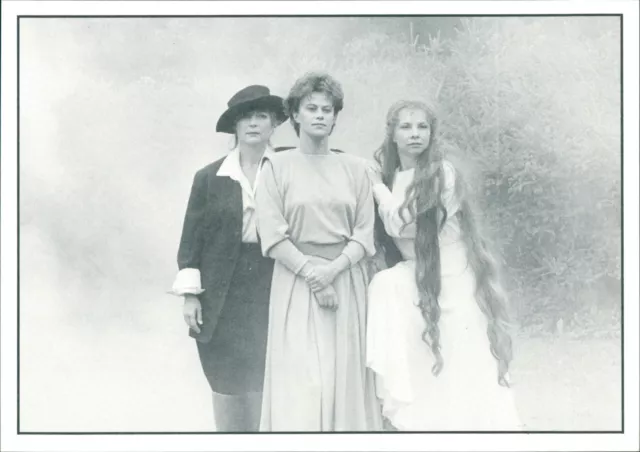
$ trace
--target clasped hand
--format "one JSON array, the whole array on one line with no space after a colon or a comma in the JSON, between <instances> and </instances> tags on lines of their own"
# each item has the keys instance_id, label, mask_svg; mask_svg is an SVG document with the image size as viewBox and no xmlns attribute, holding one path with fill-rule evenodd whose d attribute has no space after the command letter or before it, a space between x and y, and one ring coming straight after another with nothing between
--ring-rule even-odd
<instances>
[{"instance_id":1,"label":"clasped hand","mask_svg":"<svg viewBox=\"0 0 640 452\"><path fill-rule=\"evenodd\" d=\"M311 258L309 272L304 276L312 291L316 292L325 288L332 283L337 275L337 273L331 263L315 258Z\"/></svg>"},{"instance_id":2,"label":"clasped hand","mask_svg":"<svg viewBox=\"0 0 640 452\"><path fill-rule=\"evenodd\" d=\"M335 310L338 308L337 293L331 284L337 275L337 270L328 262L315 258L311 258L309 265L310 267L305 276L306 281L316 297L320 306L328 309Z\"/></svg>"}]
</instances>

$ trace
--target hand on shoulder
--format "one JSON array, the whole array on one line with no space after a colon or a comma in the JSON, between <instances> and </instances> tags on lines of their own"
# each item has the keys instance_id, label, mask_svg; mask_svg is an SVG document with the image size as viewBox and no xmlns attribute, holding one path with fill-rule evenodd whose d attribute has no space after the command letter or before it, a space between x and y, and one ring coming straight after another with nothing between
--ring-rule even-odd
<instances>
[{"instance_id":1,"label":"hand on shoulder","mask_svg":"<svg viewBox=\"0 0 640 452\"><path fill-rule=\"evenodd\" d=\"M373 185L379 184L383 183L382 178L382 170L378 162L372 159L363 159L367 173L372 184Z\"/></svg>"}]
</instances>

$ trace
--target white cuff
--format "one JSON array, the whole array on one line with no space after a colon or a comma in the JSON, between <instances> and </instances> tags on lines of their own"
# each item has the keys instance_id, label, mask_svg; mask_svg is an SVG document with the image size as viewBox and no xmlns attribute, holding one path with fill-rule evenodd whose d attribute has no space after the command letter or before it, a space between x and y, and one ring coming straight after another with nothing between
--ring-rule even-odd
<instances>
[{"instance_id":1,"label":"white cuff","mask_svg":"<svg viewBox=\"0 0 640 452\"><path fill-rule=\"evenodd\" d=\"M191 268L186 268L179 271L174 282L170 293L177 296L181 296L188 294L198 295L204 292L201 285L201 277L199 269Z\"/></svg>"},{"instance_id":2,"label":"white cuff","mask_svg":"<svg viewBox=\"0 0 640 452\"><path fill-rule=\"evenodd\" d=\"M351 239L347 244L343 250L341 254L345 255L349 261L350 267L355 265L360 262L363 258L368 257L367 250L363 244L355 240Z\"/></svg>"}]
</instances>

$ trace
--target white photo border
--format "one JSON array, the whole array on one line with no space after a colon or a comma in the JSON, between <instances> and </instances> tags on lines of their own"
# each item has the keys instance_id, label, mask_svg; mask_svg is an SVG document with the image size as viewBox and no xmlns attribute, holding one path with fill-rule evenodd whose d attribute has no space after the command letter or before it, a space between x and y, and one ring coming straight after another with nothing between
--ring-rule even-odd
<instances>
[{"instance_id":1,"label":"white photo border","mask_svg":"<svg viewBox=\"0 0 640 452\"><path fill-rule=\"evenodd\" d=\"M370 450L440 450L540 450L638 450L638 376L639 337L638 284L633 276L638 275L638 178L638 128L638 2L632 1L561 1L428 1L422 2L400 1L336 1L318 2L308 1L254 2L182 1L90 1L2 2L2 102L1 245L1 347L2 371L1 386L2 413L1 451L73 451L124 450L128 451L157 450L169 451L248 450ZM623 14L624 146L623 185L624 199L624 274L630 276L624 286L624 434L585 433L485 434L350 434L127 434L75 434L41 435L17 433L17 282L18 186L17 124L17 17L23 15L52 16L80 15L85 16L230 15L420 15L457 14L462 11L467 15L496 15Z\"/></svg>"}]
</instances>

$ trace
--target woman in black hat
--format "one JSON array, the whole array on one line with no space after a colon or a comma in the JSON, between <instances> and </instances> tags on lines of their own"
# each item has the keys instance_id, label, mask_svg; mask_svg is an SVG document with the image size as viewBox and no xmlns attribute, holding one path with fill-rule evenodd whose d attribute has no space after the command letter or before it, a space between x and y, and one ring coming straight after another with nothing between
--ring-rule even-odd
<instances>
[{"instance_id":1,"label":"woman in black hat","mask_svg":"<svg viewBox=\"0 0 640 452\"><path fill-rule=\"evenodd\" d=\"M240 90L228 101L228 108L218 120L216 131L235 135L235 147L227 156L200 169L195 175L184 221L178 254L179 271L171 292L184 298L184 318L190 329L190 336L196 339L201 364L212 391L215 422L217 431L255 431L259 427L268 319L268 302L274 261L263 256L257 241L255 218L255 189L262 159L274 152L269 145L269 140L275 128L285 120L282 98L270 94L269 89L263 86L253 85Z\"/></svg>"}]
</instances>

